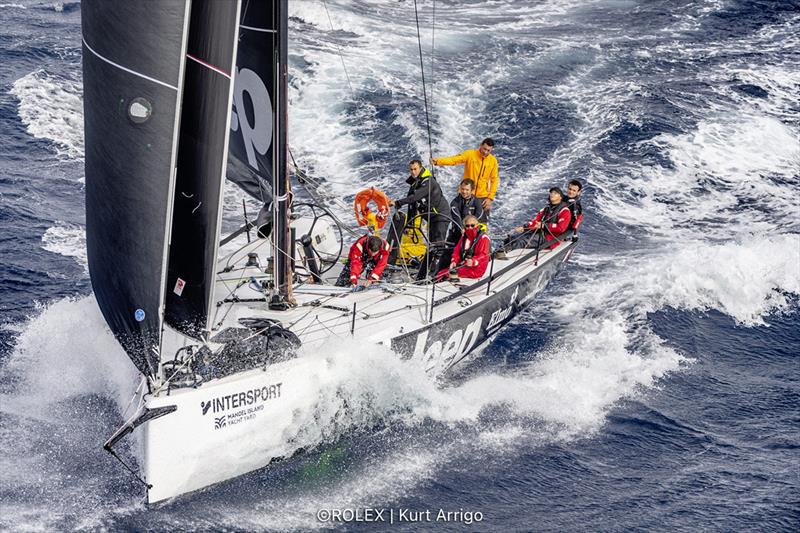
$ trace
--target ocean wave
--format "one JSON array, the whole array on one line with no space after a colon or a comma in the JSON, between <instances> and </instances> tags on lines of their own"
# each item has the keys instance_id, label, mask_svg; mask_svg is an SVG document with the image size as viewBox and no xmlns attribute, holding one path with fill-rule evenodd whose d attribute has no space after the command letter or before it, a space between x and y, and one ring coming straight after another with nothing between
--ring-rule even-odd
<instances>
[{"instance_id":1,"label":"ocean wave","mask_svg":"<svg viewBox=\"0 0 800 533\"><path fill-rule=\"evenodd\" d=\"M50 74L43 70L37 70L15 81L10 92L19 100L18 112L21 120L26 126L28 133L34 137L51 141L57 153L71 159L82 158L84 151L82 94L82 87L80 83L55 75Z\"/></svg>"},{"instance_id":2,"label":"ocean wave","mask_svg":"<svg viewBox=\"0 0 800 533\"><path fill-rule=\"evenodd\" d=\"M691 134L661 134L643 143L654 147L668 158L669 166L644 166L621 175L596 175L601 188L596 197L596 207L609 219L658 235L685 238L701 233L707 236L726 239L743 232L768 232L776 228L795 231L800 223L794 200L794 191L800 181L800 143L796 132L775 118L745 110L740 110L701 120Z\"/></svg>"},{"instance_id":3,"label":"ocean wave","mask_svg":"<svg viewBox=\"0 0 800 533\"><path fill-rule=\"evenodd\" d=\"M786 311L792 304L792 295L800 296L800 234L764 235L742 235L739 240L714 244L697 240L684 242L671 248L659 251L646 250L605 257L584 258L592 264L577 274L570 298L553 310L565 320L587 327L607 310L612 313L625 312L631 325L645 321L649 313L671 308L688 311L714 310L727 314L741 324L749 326L762 325L771 314Z\"/></svg>"},{"instance_id":4,"label":"ocean wave","mask_svg":"<svg viewBox=\"0 0 800 533\"><path fill-rule=\"evenodd\" d=\"M86 251L86 240L85 229L72 224L62 222L58 222L55 226L48 228L42 236L42 246L45 250L65 256L74 258L77 263L83 267L86 274L88 275L88 265Z\"/></svg>"}]
</instances>

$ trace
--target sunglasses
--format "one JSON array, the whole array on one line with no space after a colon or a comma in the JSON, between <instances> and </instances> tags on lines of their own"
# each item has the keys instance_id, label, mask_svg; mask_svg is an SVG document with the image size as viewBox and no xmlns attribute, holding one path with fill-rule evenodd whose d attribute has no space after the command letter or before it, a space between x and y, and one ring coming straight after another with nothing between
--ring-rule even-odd
<instances>
[{"instance_id":1,"label":"sunglasses","mask_svg":"<svg viewBox=\"0 0 800 533\"><path fill-rule=\"evenodd\" d=\"M477 224L465 224L465 228L469 229L470 228L474 228L478 226Z\"/></svg>"}]
</instances>

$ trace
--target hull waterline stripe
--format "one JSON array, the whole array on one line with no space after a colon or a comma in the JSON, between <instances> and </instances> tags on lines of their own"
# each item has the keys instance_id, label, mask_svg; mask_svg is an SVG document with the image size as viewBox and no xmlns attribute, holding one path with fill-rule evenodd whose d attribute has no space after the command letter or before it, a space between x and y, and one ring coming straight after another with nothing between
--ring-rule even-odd
<instances>
[{"instance_id":1,"label":"hull waterline stripe","mask_svg":"<svg viewBox=\"0 0 800 533\"><path fill-rule=\"evenodd\" d=\"M249 30L254 31L269 33L277 33L277 30L261 28L254 27L243 25L239 25L240 28Z\"/></svg>"},{"instance_id":2,"label":"hull waterline stripe","mask_svg":"<svg viewBox=\"0 0 800 533\"><path fill-rule=\"evenodd\" d=\"M188 58L224 76L230 80L232 75L215 66L211 64L193 56L189 54L185 54Z\"/></svg>"},{"instance_id":3,"label":"hull waterline stripe","mask_svg":"<svg viewBox=\"0 0 800 533\"><path fill-rule=\"evenodd\" d=\"M81 39L86 48L96 56L109 64L129 73L147 80L158 84L176 91L178 91L177 87L128 68L121 65L103 56L97 52L87 43L85 39Z\"/></svg>"}]
</instances>

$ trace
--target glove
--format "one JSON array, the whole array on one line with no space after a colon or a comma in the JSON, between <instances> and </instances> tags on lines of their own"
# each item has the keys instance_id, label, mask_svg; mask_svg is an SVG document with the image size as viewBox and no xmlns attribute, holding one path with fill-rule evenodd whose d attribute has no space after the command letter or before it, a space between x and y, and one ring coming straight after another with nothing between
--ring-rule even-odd
<instances>
[{"instance_id":1,"label":"glove","mask_svg":"<svg viewBox=\"0 0 800 533\"><path fill-rule=\"evenodd\" d=\"M367 288L361 285L355 285L351 287L351 292L360 292L366 289Z\"/></svg>"}]
</instances>

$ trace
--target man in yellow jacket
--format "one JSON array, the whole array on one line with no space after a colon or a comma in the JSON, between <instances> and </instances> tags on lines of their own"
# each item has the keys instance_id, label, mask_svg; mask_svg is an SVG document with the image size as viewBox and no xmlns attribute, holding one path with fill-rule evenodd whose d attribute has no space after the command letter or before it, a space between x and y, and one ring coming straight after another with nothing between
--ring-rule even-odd
<instances>
[{"instance_id":1,"label":"man in yellow jacket","mask_svg":"<svg viewBox=\"0 0 800 533\"><path fill-rule=\"evenodd\" d=\"M485 138L477 150L466 150L460 154L451 157L437 158L431 158L431 164L438 166L448 166L464 164L464 170L463 179L472 179L476 184L475 197L482 201L482 206L484 210L484 220L488 220L489 211L494 200L499 181L498 174L498 161L492 154L494 143L493 139Z\"/></svg>"}]
</instances>

